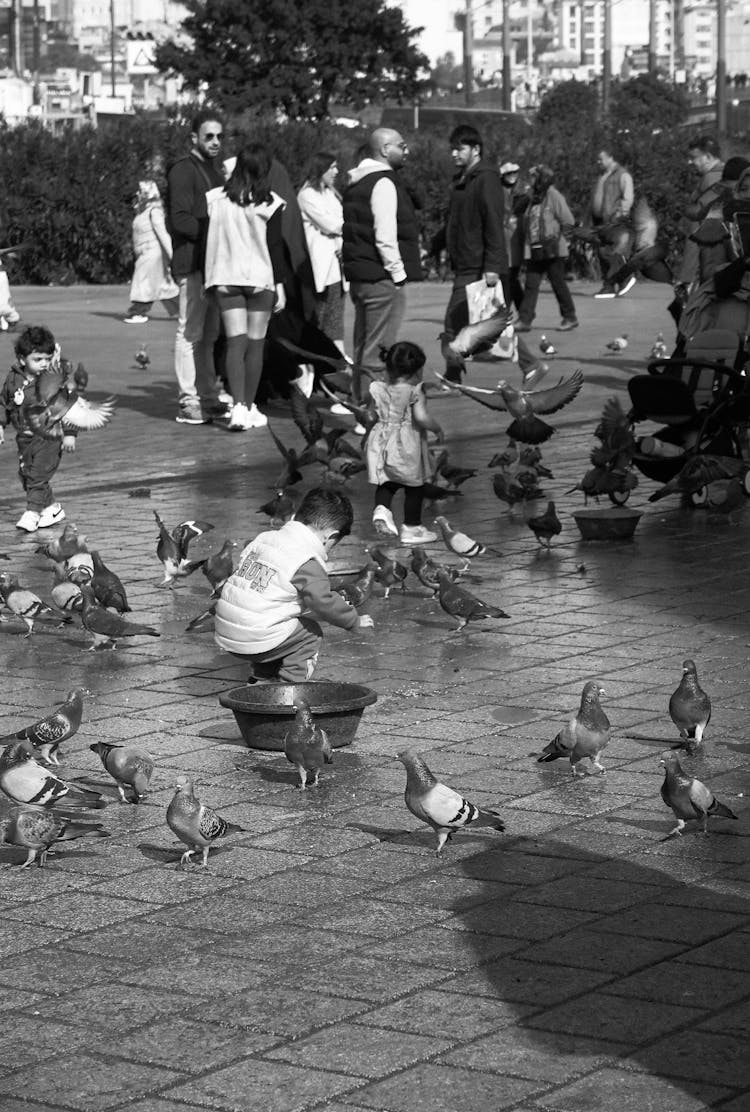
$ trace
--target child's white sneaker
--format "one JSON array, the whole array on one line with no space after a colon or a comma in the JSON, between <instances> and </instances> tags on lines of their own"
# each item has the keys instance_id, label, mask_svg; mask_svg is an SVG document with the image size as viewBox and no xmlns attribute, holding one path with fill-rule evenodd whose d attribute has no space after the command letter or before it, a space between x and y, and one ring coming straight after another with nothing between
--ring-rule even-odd
<instances>
[{"instance_id":1,"label":"child's white sneaker","mask_svg":"<svg viewBox=\"0 0 750 1112\"><path fill-rule=\"evenodd\" d=\"M39 524L40 516L36 511L26 510L16 524L16 528L23 530L30 533L37 531Z\"/></svg>"},{"instance_id":2,"label":"child's white sneaker","mask_svg":"<svg viewBox=\"0 0 750 1112\"><path fill-rule=\"evenodd\" d=\"M402 544L408 545L433 543L438 539L437 534L429 530L424 525L412 526L404 524L401 528L399 538Z\"/></svg>"},{"instance_id":3,"label":"child's white sneaker","mask_svg":"<svg viewBox=\"0 0 750 1112\"><path fill-rule=\"evenodd\" d=\"M374 509L372 517L372 523L377 533L384 536L399 536L391 510L383 505L378 505Z\"/></svg>"},{"instance_id":4,"label":"child's white sneaker","mask_svg":"<svg viewBox=\"0 0 750 1112\"><path fill-rule=\"evenodd\" d=\"M47 528L55 525L63 521L66 517L65 512L59 503L53 503L45 508L39 516L38 525L39 529Z\"/></svg>"}]
</instances>

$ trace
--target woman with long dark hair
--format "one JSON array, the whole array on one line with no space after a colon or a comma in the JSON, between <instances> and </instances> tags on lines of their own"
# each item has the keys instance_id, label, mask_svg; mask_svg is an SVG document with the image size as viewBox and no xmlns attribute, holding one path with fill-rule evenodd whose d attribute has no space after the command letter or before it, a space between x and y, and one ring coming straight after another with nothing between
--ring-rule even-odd
<instances>
[{"instance_id":1,"label":"woman with long dark hair","mask_svg":"<svg viewBox=\"0 0 750 1112\"><path fill-rule=\"evenodd\" d=\"M318 326L344 354L344 297L348 285L343 276L340 257L342 245L343 211L340 195L335 186L338 169L336 156L327 152L318 152L311 160L305 181L298 194L298 199L315 282L317 318Z\"/></svg>"},{"instance_id":2,"label":"woman with long dark hair","mask_svg":"<svg viewBox=\"0 0 750 1112\"><path fill-rule=\"evenodd\" d=\"M281 276L283 272L283 248L281 217L285 202L268 187L267 180L271 162L271 155L263 144L249 143L241 149L226 184L207 193L209 219L206 248L205 285L217 298L226 339L226 375L234 403L228 427L237 431L265 426L268 419L256 408L255 399L262 371L265 338L272 313L283 309L286 298Z\"/></svg>"}]
</instances>

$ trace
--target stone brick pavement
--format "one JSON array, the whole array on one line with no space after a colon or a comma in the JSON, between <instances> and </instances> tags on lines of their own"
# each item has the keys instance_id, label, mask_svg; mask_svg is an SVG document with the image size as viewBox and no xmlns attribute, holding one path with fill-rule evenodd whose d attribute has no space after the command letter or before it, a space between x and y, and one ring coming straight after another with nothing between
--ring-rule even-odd
<instances>
[{"instance_id":1,"label":"stone brick pavement","mask_svg":"<svg viewBox=\"0 0 750 1112\"><path fill-rule=\"evenodd\" d=\"M123 642L114 653L89 653L81 628L40 627L29 640L15 621L0 625L3 677L0 730L17 729L80 684L90 689L81 730L63 751L64 773L100 781L112 804L98 815L112 834L107 841L64 844L44 870L2 869L0 946L0 1107L3 1112L198 1112L317 1112L521 1112L685 1112L750 1110L750 902L748 852L750 590L746 573L750 514L735 525L669 500L650 506L645 478L631 501L645 512L633 543L583 545L570 516L581 496L563 494L583 475L603 399L620 395L665 322L666 288L640 286L624 301L595 303L591 286L580 286L578 332L556 335L553 299L540 300L540 320L560 349L554 370L584 369L587 383L577 401L552 419L559 430L543 451L566 528L551 554L541 554L518 512L510 516L492 493L486 463L505 442L503 417L452 397L433 402L454 461L481 469L446 513L469 533L497 544L505 555L474 560L477 592L512 616L454 637L452 623L411 577L406 593L368 603L376 628L353 636L332 629L325 640L319 675L366 682L379 692L351 748L338 751L319 788L301 795L283 755L246 750L217 695L244 679L244 670L214 649L211 633L185 634L185 623L206 605L199 575L173 592L160 591L153 509L171 525L195 514L217 525L195 552L254 535L279 464L267 435L177 426L170 363L172 325L160 318L141 329L120 324L125 289L18 289L17 302L26 319L49 322L71 356L90 367L93 394L118 393L119 411L107 431L80 437L79 452L64 461L55 487L69 514L127 584L135 619L157 624L162 637ZM675 736L666 708L685 656L692 656L715 703L703 776L741 821L715 821L713 834L664 840L673 819L660 800L659 753ZM464 832L435 860L431 835L403 807L404 772L394 755L408 743L426 754L433 770L479 803L499 807L507 823L505 835ZM572 782L567 765L537 765L535 756L577 705L582 683L601 679L613 730L605 777ZM246 829L212 850L209 870L176 871L179 847L164 821L174 779L191 772L201 798ZM141 807L122 806L87 746L99 738L138 743L158 758L152 793ZM46 560L12 527L21 507L12 442L0 452L0 545L24 583L45 594L52 583ZM413 289L408 334L434 354L447 287ZM356 533L336 557L339 566L357 566L369 534L370 492L360 475L350 485L357 512ZM631 342L621 357L606 354L605 341L624 329ZM135 368L132 353L145 337L153 360L148 373ZM472 381L493 384L498 368L477 363ZM1 863L19 862L22 851L1 847ZM9 363L12 337L0 338L2 367ZM280 414L275 428L291 440L294 426ZM147 485L151 498L128 496Z\"/></svg>"}]
</instances>

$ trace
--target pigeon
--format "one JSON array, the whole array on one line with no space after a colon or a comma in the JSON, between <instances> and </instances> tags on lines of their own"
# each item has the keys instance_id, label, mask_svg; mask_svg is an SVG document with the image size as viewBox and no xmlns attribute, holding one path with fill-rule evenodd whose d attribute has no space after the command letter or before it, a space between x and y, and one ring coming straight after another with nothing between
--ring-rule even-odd
<instances>
[{"instance_id":1,"label":"pigeon","mask_svg":"<svg viewBox=\"0 0 750 1112\"><path fill-rule=\"evenodd\" d=\"M49 615L63 623L68 623L72 620L71 615L45 602L34 593L22 587L14 574L2 572L0 576L0 596L8 609L23 621L27 629L26 638L32 635L35 620L42 615Z\"/></svg>"},{"instance_id":2,"label":"pigeon","mask_svg":"<svg viewBox=\"0 0 750 1112\"><path fill-rule=\"evenodd\" d=\"M146 369L151 363L146 344L144 342L135 353L134 357L136 365L142 369Z\"/></svg>"},{"instance_id":3,"label":"pigeon","mask_svg":"<svg viewBox=\"0 0 750 1112\"><path fill-rule=\"evenodd\" d=\"M59 842L89 837L109 837L109 833L104 830L101 823L78 823L66 818L59 818L49 811L41 811L34 808L14 807L10 812L9 817L0 822L0 842L28 849L27 859L21 864L20 868L28 867L36 861L38 867L44 867L51 847Z\"/></svg>"},{"instance_id":4,"label":"pigeon","mask_svg":"<svg viewBox=\"0 0 750 1112\"><path fill-rule=\"evenodd\" d=\"M538 759L538 763L547 763L563 757L569 757L573 776L578 777L577 766L582 759L589 757L592 768L603 774L606 770L599 761L599 754L608 745L610 734L610 723L600 705L599 698L607 692L595 681L589 681L584 685L578 711L548 745L544 749L542 754Z\"/></svg>"},{"instance_id":5,"label":"pigeon","mask_svg":"<svg viewBox=\"0 0 750 1112\"><path fill-rule=\"evenodd\" d=\"M612 470L625 470L630 466L636 447L635 438L633 434L631 417L624 411L617 396L606 401L603 407L601 418L593 433L601 443L593 449L591 455L591 463L596 467L607 467Z\"/></svg>"},{"instance_id":6,"label":"pigeon","mask_svg":"<svg viewBox=\"0 0 750 1112\"><path fill-rule=\"evenodd\" d=\"M0 788L14 803L35 807L51 806L66 796L66 803L74 802L87 807L95 808L103 806L101 794L73 784L58 777L53 771L46 769L35 760L22 741L17 741L4 748L0 754Z\"/></svg>"},{"instance_id":7,"label":"pigeon","mask_svg":"<svg viewBox=\"0 0 750 1112\"><path fill-rule=\"evenodd\" d=\"M50 597L57 608L68 613L82 611L82 598L80 585L68 580L63 565L55 564L54 568L55 582L50 592Z\"/></svg>"},{"instance_id":8,"label":"pigeon","mask_svg":"<svg viewBox=\"0 0 750 1112\"><path fill-rule=\"evenodd\" d=\"M541 360L537 360L522 370L522 385L524 390L530 390L535 389L542 380L549 373L549 365Z\"/></svg>"},{"instance_id":9,"label":"pigeon","mask_svg":"<svg viewBox=\"0 0 750 1112\"><path fill-rule=\"evenodd\" d=\"M407 781L405 793L406 806L415 817L431 826L437 835L436 855L440 857L445 842L452 837L454 832L472 824L477 827L487 826L501 832L505 829L505 823L497 812L478 808L451 788L436 779L421 756L408 749L396 755L407 769Z\"/></svg>"},{"instance_id":10,"label":"pigeon","mask_svg":"<svg viewBox=\"0 0 750 1112\"><path fill-rule=\"evenodd\" d=\"M556 511L554 501L548 501L546 510L543 514L527 518L527 524L543 548L551 549L551 541L553 537L560 534L562 530L562 525Z\"/></svg>"},{"instance_id":11,"label":"pigeon","mask_svg":"<svg viewBox=\"0 0 750 1112\"><path fill-rule=\"evenodd\" d=\"M447 340L447 348L453 355L463 359L490 348L512 321L512 309L500 305L492 315L477 322L468 324L461 329L454 338Z\"/></svg>"},{"instance_id":12,"label":"pigeon","mask_svg":"<svg viewBox=\"0 0 750 1112\"><path fill-rule=\"evenodd\" d=\"M673 722L678 728L681 738L701 743L705 729L711 719L711 699L700 686L694 661L690 659L685 659L682 666L682 676L678 686L671 696L669 702L669 713Z\"/></svg>"},{"instance_id":13,"label":"pigeon","mask_svg":"<svg viewBox=\"0 0 750 1112\"><path fill-rule=\"evenodd\" d=\"M192 619L185 628L185 632L192 632L211 619L215 617L217 601L213 601L209 607Z\"/></svg>"},{"instance_id":14,"label":"pigeon","mask_svg":"<svg viewBox=\"0 0 750 1112\"><path fill-rule=\"evenodd\" d=\"M449 464L447 452L441 452L433 470L433 479L436 480L441 477L452 487L457 488L469 479L477 476L477 469L471 468L463 468Z\"/></svg>"},{"instance_id":15,"label":"pigeon","mask_svg":"<svg viewBox=\"0 0 750 1112\"><path fill-rule=\"evenodd\" d=\"M24 403L24 414L29 427L38 435L47 436L55 426L62 426L63 431L89 430L102 428L112 419L117 399L110 397L98 405L92 404L78 393L74 377L65 379L58 368L52 366L37 377L35 390L29 401Z\"/></svg>"},{"instance_id":16,"label":"pigeon","mask_svg":"<svg viewBox=\"0 0 750 1112\"><path fill-rule=\"evenodd\" d=\"M385 587L384 598L388 600L391 588L399 584L402 592L405 592L405 582L409 570L397 560L378 547L374 547L368 551L379 567L375 573L375 581Z\"/></svg>"},{"instance_id":17,"label":"pigeon","mask_svg":"<svg viewBox=\"0 0 750 1112\"><path fill-rule=\"evenodd\" d=\"M733 813L729 807L717 800L708 787L699 780L685 774L675 753L669 752L661 758L660 763L665 769L665 778L661 788L661 795L665 804L672 809L677 820L677 824L666 836L681 835L686 822L693 819L703 819L703 833L708 834L708 816L717 816L737 820L738 816Z\"/></svg>"},{"instance_id":18,"label":"pigeon","mask_svg":"<svg viewBox=\"0 0 750 1112\"><path fill-rule=\"evenodd\" d=\"M59 766L57 752L61 744L73 737L80 727L82 717L84 696L89 693L85 688L75 688L68 693L64 702L49 714L34 723L0 739L0 746L17 740L29 743L30 749L41 757L45 762Z\"/></svg>"},{"instance_id":19,"label":"pigeon","mask_svg":"<svg viewBox=\"0 0 750 1112\"><path fill-rule=\"evenodd\" d=\"M326 463L328 453L324 454L315 444L309 444L300 452L293 448L287 448L268 424L268 431L284 461L282 469L273 485L281 489L294 485L303 479L301 468L313 462Z\"/></svg>"},{"instance_id":20,"label":"pigeon","mask_svg":"<svg viewBox=\"0 0 750 1112\"><path fill-rule=\"evenodd\" d=\"M287 760L295 766L300 780L299 787L304 791L308 782L307 777L309 772L313 774L311 786L318 785L320 771L324 763L333 764L333 751L326 732L316 725L308 702L299 698L295 703L295 721L284 737L284 750Z\"/></svg>"},{"instance_id":21,"label":"pigeon","mask_svg":"<svg viewBox=\"0 0 750 1112\"><path fill-rule=\"evenodd\" d=\"M539 348L542 354L549 356L557 354L557 351L553 344L548 339L545 334L541 335L539 344Z\"/></svg>"},{"instance_id":22,"label":"pigeon","mask_svg":"<svg viewBox=\"0 0 750 1112\"><path fill-rule=\"evenodd\" d=\"M493 456L488 464L488 468L499 468L505 470L509 469L519 461L519 451L518 444L510 438L508 448L502 452L497 453Z\"/></svg>"},{"instance_id":23,"label":"pigeon","mask_svg":"<svg viewBox=\"0 0 750 1112\"><path fill-rule=\"evenodd\" d=\"M82 583L90 583L94 575L94 565L93 558L88 551L79 551L68 558L64 565L66 577L72 582L80 586Z\"/></svg>"},{"instance_id":24,"label":"pigeon","mask_svg":"<svg viewBox=\"0 0 750 1112\"><path fill-rule=\"evenodd\" d=\"M525 471L532 471L537 477L542 477L550 479L554 478L553 472L542 463L542 454L540 449L536 446L524 446L519 453L518 464L516 471L517 476Z\"/></svg>"},{"instance_id":25,"label":"pigeon","mask_svg":"<svg viewBox=\"0 0 750 1112\"><path fill-rule=\"evenodd\" d=\"M612 470L606 467L593 467L586 472L581 481L565 493L568 494L577 491L584 492L586 503L590 497L598 500L600 496L620 493L624 494L636 488L638 484L638 478L631 470Z\"/></svg>"},{"instance_id":26,"label":"pigeon","mask_svg":"<svg viewBox=\"0 0 750 1112\"><path fill-rule=\"evenodd\" d=\"M729 516L736 511L744 507L746 495L743 481L736 476L732 478L716 480L708 484L706 488L706 508L710 514L723 514Z\"/></svg>"},{"instance_id":27,"label":"pigeon","mask_svg":"<svg viewBox=\"0 0 750 1112\"><path fill-rule=\"evenodd\" d=\"M507 411L515 418L507 430L507 435L512 439L529 444L543 443L553 435L554 428L540 419L539 414L551 414L563 408L577 396L584 382L582 372L578 369L567 379L562 378L554 386L539 390L517 390L501 378L496 389L490 390L453 384L452 388L493 410Z\"/></svg>"},{"instance_id":28,"label":"pigeon","mask_svg":"<svg viewBox=\"0 0 750 1112\"><path fill-rule=\"evenodd\" d=\"M699 455L688 458L681 470L661 488L648 497L650 502L656 502L672 494L677 493L688 496L695 493L718 480L729 479L745 471L747 465L743 460L707 455Z\"/></svg>"},{"instance_id":29,"label":"pigeon","mask_svg":"<svg viewBox=\"0 0 750 1112\"><path fill-rule=\"evenodd\" d=\"M198 520L190 520L180 523L170 532L164 524L157 511L153 511L159 530L156 553L164 568L165 577L160 586L172 589L175 580L189 575L204 565L204 560L191 561L188 558L188 548L191 541L214 528L212 524Z\"/></svg>"},{"instance_id":30,"label":"pigeon","mask_svg":"<svg viewBox=\"0 0 750 1112\"><path fill-rule=\"evenodd\" d=\"M511 511L516 503L523 501L526 496L524 489L514 478L503 471L498 471L493 475L492 482L493 490L497 498L506 503Z\"/></svg>"},{"instance_id":31,"label":"pigeon","mask_svg":"<svg viewBox=\"0 0 750 1112\"><path fill-rule=\"evenodd\" d=\"M290 391L289 399L291 414L295 423L302 433L307 444L313 444L323 436L324 427L322 417L318 409L310 402L310 398L303 393L299 388L295 388ZM314 381L310 378L310 386L312 387Z\"/></svg>"},{"instance_id":32,"label":"pigeon","mask_svg":"<svg viewBox=\"0 0 750 1112\"><path fill-rule=\"evenodd\" d=\"M92 550L90 554L93 562L94 572L90 583L96 599L104 607L116 610L120 614L131 611L124 586L117 575L105 566L97 550Z\"/></svg>"},{"instance_id":33,"label":"pigeon","mask_svg":"<svg viewBox=\"0 0 750 1112\"><path fill-rule=\"evenodd\" d=\"M212 588L211 598L218 598L224 584L232 574L234 569L233 551L237 546L236 542L226 539L221 549L208 557L203 562L202 571Z\"/></svg>"},{"instance_id":34,"label":"pigeon","mask_svg":"<svg viewBox=\"0 0 750 1112\"><path fill-rule=\"evenodd\" d=\"M362 571L353 583L347 582L337 584L331 588L342 596L351 606L358 607L364 604L371 597L378 565L371 560Z\"/></svg>"},{"instance_id":35,"label":"pigeon","mask_svg":"<svg viewBox=\"0 0 750 1112\"><path fill-rule=\"evenodd\" d=\"M67 559L81 552L87 552L86 538L79 536L77 527L70 523L65 525L63 532L59 537L38 546L35 551L46 556L57 564L64 564Z\"/></svg>"},{"instance_id":36,"label":"pigeon","mask_svg":"<svg viewBox=\"0 0 750 1112\"><path fill-rule=\"evenodd\" d=\"M193 780L188 777L181 777L175 786L175 794L167 809L166 819L171 831L189 847L181 856L178 868L189 864L194 853L202 852L202 868L207 867L210 848L216 840L231 833L243 832L243 827L229 822L201 802L194 794Z\"/></svg>"},{"instance_id":37,"label":"pigeon","mask_svg":"<svg viewBox=\"0 0 750 1112\"><path fill-rule=\"evenodd\" d=\"M500 556L502 553L473 539L463 532L453 530L448 520L443 515L438 515L434 520L440 531L446 546L453 553L465 558L471 558L488 553Z\"/></svg>"},{"instance_id":38,"label":"pigeon","mask_svg":"<svg viewBox=\"0 0 750 1112\"><path fill-rule=\"evenodd\" d=\"M89 746L90 751L98 754L105 769L116 782L118 792L121 802L140 803L148 788L155 766L153 758L146 752L135 748L107 742L99 741ZM126 786L132 788L132 799L128 800L125 790Z\"/></svg>"},{"instance_id":39,"label":"pigeon","mask_svg":"<svg viewBox=\"0 0 750 1112\"><path fill-rule=\"evenodd\" d=\"M412 548L411 569L423 585L433 592L434 597L438 594L439 586L438 572L443 571L453 583L466 574L470 566L470 560L464 560L462 567L448 566L441 564L427 555L421 547Z\"/></svg>"},{"instance_id":40,"label":"pigeon","mask_svg":"<svg viewBox=\"0 0 750 1112\"><path fill-rule=\"evenodd\" d=\"M129 622L119 615L104 609L96 603L91 584L83 584L82 589L83 606L81 614L83 627L92 635L92 644L88 651L93 651L102 648L115 649L118 640L125 637L144 636L161 637L160 632L150 626Z\"/></svg>"},{"instance_id":41,"label":"pigeon","mask_svg":"<svg viewBox=\"0 0 750 1112\"><path fill-rule=\"evenodd\" d=\"M605 345L607 349L615 353L619 353L627 348L628 342L627 334L623 333L622 335L616 337Z\"/></svg>"},{"instance_id":42,"label":"pigeon","mask_svg":"<svg viewBox=\"0 0 750 1112\"><path fill-rule=\"evenodd\" d=\"M295 499L282 489L277 491L275 497L259 507L257 513L267 515L270 519L271 528L279 528L293 517L296 507Z\"/></svg>"},{"instance_id":43,"label":"pigeon","mask_svg":"<svg viewBox=\"0 0 750 1112\"><path fill-rule=\"evenodd\" d=\"M462 630L469 622L483 620L489 618L506 619L510 616L500 608L489 605L455 582L444 569L439 569L437 573L438 587L438 597L441 608L450 616L455 618L460 622L455 632Z\"/></svg>"}]
</instances>

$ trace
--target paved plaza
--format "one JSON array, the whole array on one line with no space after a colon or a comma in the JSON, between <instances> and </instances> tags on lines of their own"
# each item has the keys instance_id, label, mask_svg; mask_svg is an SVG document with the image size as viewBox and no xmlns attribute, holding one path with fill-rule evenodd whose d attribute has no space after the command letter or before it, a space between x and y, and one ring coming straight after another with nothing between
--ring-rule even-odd
<instances>
[{"instance_id":1,"label":"paved plaza","mask_svg":"<svg viewBox=\"0 0 750 1112\"><path fill-rule=\"evenodd\" d=\"M62 775L100 784L110 804L94 815L111 837L62 844L43 869L0 868L0 1111L5 1112L555 1112L750 1112L750 808L750 668L750 511L733 520L681 506L677 497L649 504L655 484L643 477L630 502L644 513L632 542L582 543L572 515L584 496L564 493L584 476L602 403L614 394L627 406L627 379L642 370L660 328L669 340L668 287L640 284L624 300L596 302L592 284L573 285L581 328L564 335L552 295L542 294L532 347L544 331L557 347L549 380L581 368L586 382L576 401L549 419L558 430L542 451L564 529L550 553L541 552L518 507L511 513L493 494L488 460L505 447L508 418L451 395L433 401L453 463L479 470L443 508L451 523L503 553L474 559L468 588L511 615L461 632L413 576L386 601L380 588L365 606L376 626L353 634L327 628L317 677L365 683L378 693L354 739L304 794L283 754L247 749L219 695L244 681L248 670L217 650L210 631L187 633L184 626L207 605L208 587L200 572L171 591L160 589L154 509L170 527L190 517L216 526L193 546L194 557L218 550L226 537L243 543L267 523L255 510L271 495L281 462L267 432L178 425L171 357L174 328L159 308L148 326L125 326L126 288L16 289L14 298L26 322L49 324L68 356L89 368L91 397L117 394L118 412L105 431L81 434L76 455L65 457L53 486L69 517L127 586L133 620L155 625L162 637L123 640L114 652L92 652L81 625L39 624L29 639L16 619L0 624L0 733L18 730L82 685L90 691L80 732L62 747ZM665 840L675 820L660 798L660 755L678 736L666 710L688 656L714 704L700 776L740 818ZM477 804L500 810L507 831L462 831L436 859L433 834L404 807L405 771L395 755L407 746L422 752L434 773ZM567 761L538 765L536 757L578 705L583 683L600 680L613 737L603 756L606 774L573 781ZM208 869L177 870L181 848L164 820L176 777L191 774L201 800L244 828L212 849ZM23 507L11 434L0 452L0 548L24 584L48 598L52 565L34 549L49 534L22 535L13 527ZM123 805L89 745L100 739L137 745L157 759L151 792L140 806ZM412 288L405 336L422 344L438 370L438 334L450 287L433 283ZM356 513L354 533L333 555L337 569L363 566L373 495L360 474L348 484ZM513 366L473 363L469 381L483 386L521 377ZM270 422L285 443L301 441L288 413L276 406ZM24 850L1 846L0 866L24 860ZM0 337L3 374L12 360L12 334ZM133 355L145 339L152 363L138 369ZM629 346L615 356L604 345L624 332ZM320 480L312 466L304 487Z\"/></svg>"}]
</instances>

